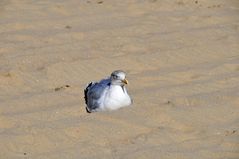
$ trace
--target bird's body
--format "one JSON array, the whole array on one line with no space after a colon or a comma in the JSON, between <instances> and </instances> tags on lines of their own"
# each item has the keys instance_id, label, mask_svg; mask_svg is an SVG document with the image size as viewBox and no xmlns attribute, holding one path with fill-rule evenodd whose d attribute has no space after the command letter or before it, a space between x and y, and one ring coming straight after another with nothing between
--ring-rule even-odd
<instances>
[{"instance_id":1,"label":"bird's body","mask_svg":"<svg viewBox=\"0 0 239 159\"><path fill-rule=\"evenodd\" d=\"M115 110L129 105L133 102L127 92L125 85L126 84L128 83L126 79L125 78L125 73L122 71L114 71L111 75L111 77L107 79L104 79L99 82L95 83L91 82L86 88L84 91L85 95L85 102L87 106L86 107L87 112L103 111L110 110Z\"/></svg>"}]
</instances>

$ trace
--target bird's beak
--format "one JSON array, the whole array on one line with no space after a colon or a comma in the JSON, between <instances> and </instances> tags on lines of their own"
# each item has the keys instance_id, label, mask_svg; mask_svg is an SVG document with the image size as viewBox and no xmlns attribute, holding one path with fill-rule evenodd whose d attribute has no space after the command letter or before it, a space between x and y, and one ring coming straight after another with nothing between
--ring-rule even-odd
<instances>
[{"instance_id":1,"label":"bird's beak","mask_svg":"<svg viewBox=\"0 0 239 159\"><path fill-rule=\"evenodd\" d=\"M128 81L125 79L121 81L124 82L122 83L128 84Z\"/></svg>"}]
</instances>

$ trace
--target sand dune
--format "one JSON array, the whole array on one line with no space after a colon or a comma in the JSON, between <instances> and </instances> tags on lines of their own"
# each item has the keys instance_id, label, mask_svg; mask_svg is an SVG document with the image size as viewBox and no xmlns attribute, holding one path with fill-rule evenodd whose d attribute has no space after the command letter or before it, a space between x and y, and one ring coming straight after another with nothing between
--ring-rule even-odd
<instances>
[{"instance_id":1,"label":"sand dune","mask_svg":"<svg viewBox=\"0 0 239 159\"><path fill-rule=\"evenodd\" d=\"M8 1L2 0L0 4L0 135L0 159L30 158L39 159L103 158L128 159L137 158L192 159L234 159L239 158L239 20L239 2L235 0L220 0L216 1L198 0L132 0L125 2L114 0L23 1ZM128 88L135 103L130 107L111 112L105 112L86 114L83 96L83 89L88 82L107 76L115 69L121 69L127 71L129 83Z\"/></svg>"}]
</instances>

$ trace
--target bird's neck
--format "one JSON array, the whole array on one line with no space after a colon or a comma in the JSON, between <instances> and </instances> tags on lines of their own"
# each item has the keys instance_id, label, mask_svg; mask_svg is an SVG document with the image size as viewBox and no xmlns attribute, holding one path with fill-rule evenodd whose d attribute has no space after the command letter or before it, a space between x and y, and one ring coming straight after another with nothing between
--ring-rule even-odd
<instances>
[{"instance_id":1,"label":"bird's neck","mask_svg":"<svg viewBox=\"0 0 239 159\"><path fill-rule=\"evenodd\" d=\"M123 85L116 84L112 84L111 82L110 86L114 88L116 88L120 89L118 88L122 89L123 93L127 93L125 85L121 84Z\"/></svg>"}]
</instances>

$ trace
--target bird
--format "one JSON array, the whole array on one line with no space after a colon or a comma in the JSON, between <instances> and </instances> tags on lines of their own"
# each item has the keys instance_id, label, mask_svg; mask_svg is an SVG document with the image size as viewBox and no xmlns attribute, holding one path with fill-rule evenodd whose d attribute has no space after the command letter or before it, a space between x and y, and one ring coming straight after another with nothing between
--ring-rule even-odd
<instances>
[{"instance_id":1,"label":"bird","mask_svg":"<svg viewBox=\"0 0 239 159\"><path fill-rule=\"evenodd\" d=\"M117 110L117 109L131 105L133 102L132 98L129 95L127 91L126 86L128 83L125 72L121 70L116 70L111 73L110 77L103 79L98 82L90 82L86 87L84 90L84 96L86 107L86 111L89 113L93 112L106 111Z\"/></svg>"}]
</instances>

